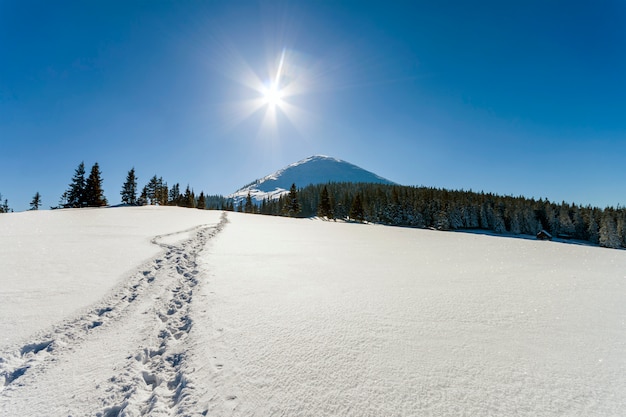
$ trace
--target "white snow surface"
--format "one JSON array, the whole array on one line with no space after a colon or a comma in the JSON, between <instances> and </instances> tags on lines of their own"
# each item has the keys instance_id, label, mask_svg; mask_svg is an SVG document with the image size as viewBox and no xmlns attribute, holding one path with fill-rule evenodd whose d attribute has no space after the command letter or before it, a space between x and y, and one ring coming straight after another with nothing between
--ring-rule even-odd
<instances>
[{"instance_id":1,"label":"white snow surface","mask_svg":"<svg viewBox=\"0 0 626 417\"><path fill-rule=\"evenodd\" d=\"M626 251L483 235L182 209L150 207L26 213L0 216L0 416L138 416L143 415L284 416L617 416L626 414Z\"/></svg>"}]
</instances>

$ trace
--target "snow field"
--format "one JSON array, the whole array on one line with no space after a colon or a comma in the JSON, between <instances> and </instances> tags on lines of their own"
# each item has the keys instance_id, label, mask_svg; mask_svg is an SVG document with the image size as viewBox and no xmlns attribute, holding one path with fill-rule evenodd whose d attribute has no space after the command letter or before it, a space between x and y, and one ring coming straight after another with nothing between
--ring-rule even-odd
<instances>
[{"instance_id":1,"label":"snow field","mask_svg":"<svg viewBox=\"0 0 626 417\"><path fill-rule=\"evenodd\" d=\"M157 207L26 213L0 217L0 415L49 416L314 416L525 416L624 415L626 400L626 251L482 235Z\"/></svg>"},{"instance_id":2,"label":"snow field","mask_svg":"<svg viewBox=\"0 0 626 417\"><path fill-rule=\"evenodd\" d=\"M4 346L0 353L0 376L3 383L0 389L0 415L87 415L108 416L171 415L184 408L189 401L193 402L193 390L185 371L186 340L193 324L189 311L193 290L202 274L196 267L195 256L225 224L225 217L217 224L196 226L193 231L183 230L182 235L191 237L182 241L170 233L150 240L163 250L159 255L141 265L98 302L81 310L74 318L65 320L45 331L37 332L30 336L31 341L23 345ZM220 213L201 216L203 221L216 220ZM80 306L82 300L76 300L74 304Z\"/></svg>"},{"instance_id":3,"label":"snow field","mask_svg":"<svg viewBox=\"0 0 626 417\"><path fill-rule=\"evenodd\" d=\"M97 301L122 280L127 278L141 263L158 253L162 248L151 243L152 238L189 229L201 224L218 223L220 213L171 207L148 207L93 209L77 209L13 213L0 216L0 346L14 344L36 332L47 328ZM167 238L173 242L189 236L174 234Z\"/></svg>"},{"instance_id":4,"label":"snow field","mask_svg":"<svg viewBox=\"0 0 626 417\"><path fill-rule=\"evenodd\" d=\"M285 415L312 416L366 416L491 415L504 416L623 415L626 405L626 252L601 248L459 233L253 216L232 213L228 228L200 258L212 276L207 295L208 315L216 332L213 355L222 364L215 385L232 400L215 403L216 415L250 416Z\"/></svg>"}]
</instances>

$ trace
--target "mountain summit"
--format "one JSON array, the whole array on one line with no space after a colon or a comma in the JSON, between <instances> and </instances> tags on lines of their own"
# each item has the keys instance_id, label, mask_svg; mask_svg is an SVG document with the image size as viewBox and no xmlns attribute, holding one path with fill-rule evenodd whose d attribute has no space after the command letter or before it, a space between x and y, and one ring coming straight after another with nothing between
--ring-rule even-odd
<instances>
[{"instance_id":1,"label":"mountain summit","mask_svg":"<svg viewBox=\"0 0 626 417\"><path fill-rule=\"evenodd\" d=\"M394 184L394 183L371 172L345 161L327 156L315 155L294 163L247 185L228 196L237 202L246 197L249 191L253 199L259 202L264 198L273 199L289 191L290 186L295 183L297 187L304 187L311 184L318 184L330 182L352 182Z\"/></svg>"}]
</instances>

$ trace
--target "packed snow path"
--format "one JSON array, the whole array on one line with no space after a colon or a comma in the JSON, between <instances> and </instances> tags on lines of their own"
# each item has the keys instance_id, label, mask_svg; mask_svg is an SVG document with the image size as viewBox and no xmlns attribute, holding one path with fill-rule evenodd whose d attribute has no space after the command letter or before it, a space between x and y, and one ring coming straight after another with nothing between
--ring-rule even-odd
<instances>
[{"instance_id":1,"label":"packed snow path","mask_svg":"<svg viewBox=\"0 0 626 417\"><path fill-rule=\"evenodd\" d=\"M195 288L202 280L201 272L197 268L196 258L209 239L222 230L227 220L225 212L216 227L201 226L174 234L192 232L192 238L177 244L164 243L173 234L155 237L152 242L164 248L164 253L144 265L111 295L87 312L54 328L51 332L41 335L21 346L0 354L0 404L3 415L57 415L137 416L144 415L173 415L184 411L185 415L201 414L194 392L193 378L189 376L185 356L190 349L189 334L194 323L190 310ZM81 368L88 363L89 369Z\"/></svg>"}]
</instances>

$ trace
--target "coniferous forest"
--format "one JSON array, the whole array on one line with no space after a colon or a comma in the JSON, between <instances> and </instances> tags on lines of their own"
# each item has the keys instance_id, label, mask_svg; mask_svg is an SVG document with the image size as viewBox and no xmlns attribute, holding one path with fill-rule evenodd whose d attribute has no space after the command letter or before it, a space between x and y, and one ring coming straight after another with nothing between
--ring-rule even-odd
<instances>
[{"instance_id":1,"label":"coniferous forest","mask_svg":"<svg viewBox=\"0 0 626 417\"><path fill-rule=\"evenodd\" d=\"M529 235L536 236L541 230L557 238L585 241L611 248L626 248L626 208L616 207L601 208L565 203L554 203L544 199L533 199L470 191L368 183L333 183L310 185L298 190L294 183L290 190L276 199L264 199L260 204L253 203L250 195L236 203L231 199L218 195L196 194L188 184L182 191L179 182L169 187L162 177L152 176L140 190L134 167L129 172L120 192L122 203L128 205L164 205L203 209L235 211L268 215L296 217L318 217L388 225L443 230L483 230L500 234ZM108 204L103 192L100 166L95 162L87 178L84 163L80 162L68 187L56 208L100 207ZM31 210L37 210L41 204L41 196L37 191L31 203ZM0 198L0 214L11 211L6 200Z\"/></svg>"},{"instance_id":2,"label":"coniferous forest","mask_svg":"<svg viewBox=\"0 0 626 417\"><path fill-rule=\"evenodd\" d=\"M406 186L362 183L330 183L308 186L298 190L297 195L300 211L295 215L301 217L321 216L330 219L347 219L389 225L446 230L473 229L502 233L535 235L543 229L555 237L587 241L609 248L626 248L626 209L609 207L604 209L588 206L581 206L564 202L557 204L544 199L535 200L523 197L502 196L489 193ZM273 201L264 200L257 208L256 213L272 215L291 215L285 209L293 198L290 192Z\"/></svg>"}]
</instances>

